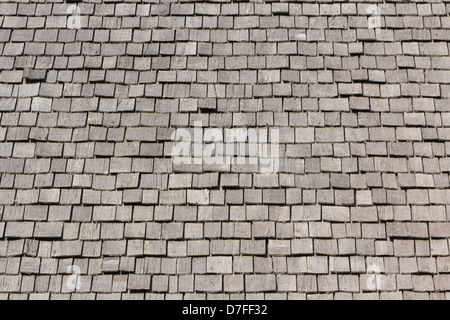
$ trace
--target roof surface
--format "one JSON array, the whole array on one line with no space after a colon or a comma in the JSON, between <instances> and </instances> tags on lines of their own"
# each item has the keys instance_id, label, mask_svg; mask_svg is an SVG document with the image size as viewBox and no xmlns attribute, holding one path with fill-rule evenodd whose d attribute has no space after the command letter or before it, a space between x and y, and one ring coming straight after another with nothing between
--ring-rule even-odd
<instances>
[{"instance_id":1,"label":"roof surface","mask_svg":"<svg viewBox=\"0 0 450 320\"><path fill-rule=\"evenodd\" d=\"M86 1L78 2L1 0L0 7L0 299L443 299L450 299L450 194L449 183L450 161L450 1L338 1L246 2L224 1Z\"/></svg>"}]
</instances>

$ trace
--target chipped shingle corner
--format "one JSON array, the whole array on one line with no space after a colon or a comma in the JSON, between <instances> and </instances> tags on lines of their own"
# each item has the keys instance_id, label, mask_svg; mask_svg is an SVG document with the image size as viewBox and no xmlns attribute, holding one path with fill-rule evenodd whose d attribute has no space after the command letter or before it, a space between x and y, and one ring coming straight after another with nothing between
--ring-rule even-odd
<instances>
[{"instance_id":1,"label":"chipped shingle corner","mask_svg":"<svg viewBox=\"0 0 450 320\"><path fill-rule=\"evenodd\" d=\"M29 69L24 69L23 73L23 77L26 83L27 82L45 82L47 75L47 70Z\"/></svg>"}]
</instances>

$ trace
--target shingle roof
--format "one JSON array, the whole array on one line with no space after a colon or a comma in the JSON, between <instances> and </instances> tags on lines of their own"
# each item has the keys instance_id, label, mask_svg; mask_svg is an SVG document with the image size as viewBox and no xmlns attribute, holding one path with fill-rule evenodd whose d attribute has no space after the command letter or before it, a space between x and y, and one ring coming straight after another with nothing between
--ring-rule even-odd
<instances>
[{"instance_id":1,"label":"shingle roof","mask_svg":"<svg viewBox=\"0 0 450 320\"><path fill-rule=\"evenodd\" d=\"M450 299L450 158L450 1L385 1L377 4L364 1L190 1L136 0L120 3L114 0L71 2L0 0L0 299L144 299L232 298L237 299ZM224 148L227 139L242 141Z\"/></svg>"}]
</instances>

